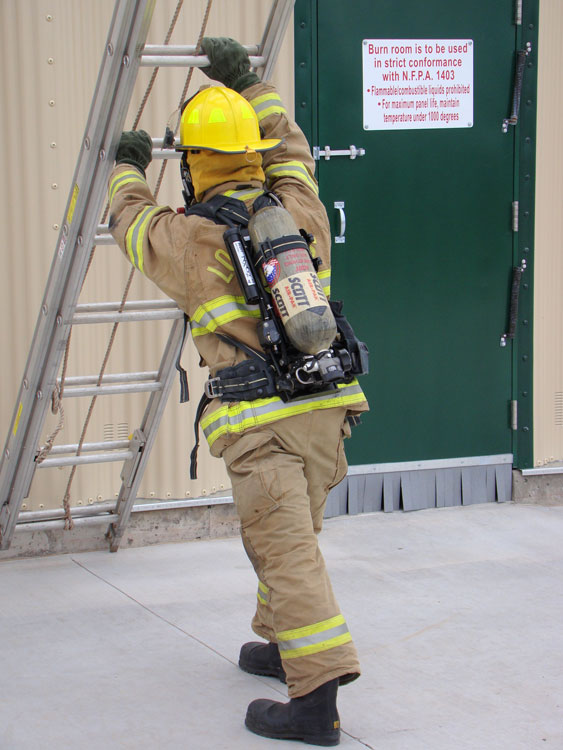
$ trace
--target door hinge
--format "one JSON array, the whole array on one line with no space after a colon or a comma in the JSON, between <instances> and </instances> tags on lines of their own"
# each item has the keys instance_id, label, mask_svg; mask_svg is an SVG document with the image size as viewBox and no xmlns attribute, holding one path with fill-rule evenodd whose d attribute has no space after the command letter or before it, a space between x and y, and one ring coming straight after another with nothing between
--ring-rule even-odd
<instances>
[{"instance_id":1,"label":"door hinge","mask_svg":"<svg viewBox=\"0 0 563 750\"><path fill-rule=\"evenodd\" d=\"M512 201L512 231L515 233L519 231L519 201Z\"/></svg>"},{"instance_id":2,"label":"door hinge","mask_svg":"<svg viewBox=\"0 0 563 750\"><path fill-rule=\"evenodd\" d=\"M515 0L515 16L514 21L515 25L522 25L523 4L523 0Z\"/></svg>"},{"instance_id":3,"label":"door hinge","mask_svg":"<svg viewBox=\"0 0 563 750\"><path fill-rule=\"evenodd\" d=\"M315 160L319 160L322 156L326 160L330 160L331 157L342 156L347 156L352 160L356 159L356 157L365 155L365 149L360 147L355 147L354 145L350 145L348 149L336 150L331 149L331 147L327 145L322 149L318 146L313 146L313 156Z\"/></svg>"},{"instance_id":4,"label":"door hinge","mask_svg":"<svg viewBox=\"0 0 563 750\"><path fill-rule=\"evenodd\" d=\"M518 428L518 400L511 400L510 405L510 413L511 429L516 432Z\"/></svg>"}]
</instances>

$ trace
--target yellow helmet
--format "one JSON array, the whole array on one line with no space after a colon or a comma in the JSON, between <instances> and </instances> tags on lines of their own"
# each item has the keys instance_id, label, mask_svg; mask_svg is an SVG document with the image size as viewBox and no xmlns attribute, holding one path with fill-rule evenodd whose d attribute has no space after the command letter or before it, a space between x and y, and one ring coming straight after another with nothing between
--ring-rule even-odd
<instances>
[{"instance_id":1,"label":"yellow helmet","mask_svg":"<svg viewBox=\"0 0 563 750\"><path fill-rule=\"evenodd\" d=\"M208 87L198 93L187 102L182 113L180 128L180 144L175 150L204 149L224 153L244 153L248 151L266 151L276 147L283 141L279 139L261 139L258 118L253 108L245 98L233 90L221 87Z\"/></svg>"}]
</instances>

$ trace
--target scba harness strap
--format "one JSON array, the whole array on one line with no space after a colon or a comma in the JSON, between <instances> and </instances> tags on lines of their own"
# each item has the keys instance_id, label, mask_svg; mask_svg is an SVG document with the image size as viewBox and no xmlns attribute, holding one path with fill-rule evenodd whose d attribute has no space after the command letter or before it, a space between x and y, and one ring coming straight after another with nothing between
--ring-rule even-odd
<instances>
[{"instance_id":1,"label":"scba harness strap","mask_svg":"<svg viewBox=\"0 0 563 750\"><path fill-rule=\"evenodd\" d=\"M210 219L217 224L223 224L230 227L235 226L246 227L250 219L250 215L244 202L231 196L220 194L203 203L195 204L185 211L186 216L194 215ZM277 199L272 194L265 192L254 201L253 210L256 211L266 206L277 205Z\"/></svg>"}]
</instances>

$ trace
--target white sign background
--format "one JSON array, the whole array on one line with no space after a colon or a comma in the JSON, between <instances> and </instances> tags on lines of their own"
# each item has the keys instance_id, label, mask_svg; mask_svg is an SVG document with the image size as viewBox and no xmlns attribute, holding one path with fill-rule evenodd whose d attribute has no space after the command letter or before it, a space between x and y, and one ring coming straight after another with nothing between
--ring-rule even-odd
<instances>
[{"instance_id":1,"label":"white sign background","mask_svg":"<svg viewBox=\"0 0 563 750\"><path fill-rule=\"evenodd\" d=\"M363 64L363 121L365 130L388 130L454 128L465 128L473 126L473 41L465 39L365 39L362 44Z\"/></svg>"}]
</instances>

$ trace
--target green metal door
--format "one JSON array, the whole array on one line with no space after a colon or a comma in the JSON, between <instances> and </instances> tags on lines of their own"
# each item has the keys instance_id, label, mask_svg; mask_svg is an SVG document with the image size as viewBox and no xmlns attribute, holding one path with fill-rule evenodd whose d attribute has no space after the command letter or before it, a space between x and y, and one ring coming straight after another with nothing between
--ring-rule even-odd
<instances>
[{"instance_id":1,"label":"green metal door","mask_svg":"<svg viewBox=\"0 0 563 750\"><path fill-rule=\"evenodd\" d=\"M347 453L353 465L513 453L513 341L500 344L507 327L515 241L514 224L516 127L502 128L511 108L518 29L514 24L515 0L474 0L465 3L437 0L421 3L410 0L298 0L296 7L296 116L317 150L320 191L331 220L333 239L333 298L341 299L359 337L369 344L372 372L361 380L372 409L354 435Z\"/></svg>"}]
</instances>

